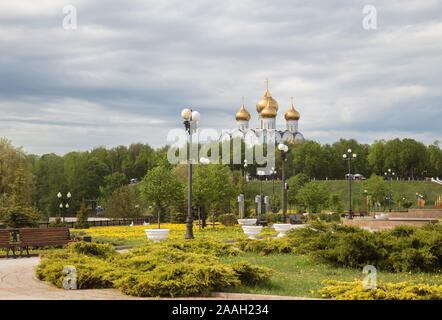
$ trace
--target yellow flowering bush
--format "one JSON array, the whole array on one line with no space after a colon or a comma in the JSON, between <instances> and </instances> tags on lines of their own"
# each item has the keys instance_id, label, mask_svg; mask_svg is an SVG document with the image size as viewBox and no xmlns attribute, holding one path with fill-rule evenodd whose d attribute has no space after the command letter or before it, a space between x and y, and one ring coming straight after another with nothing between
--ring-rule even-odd
<instances>
[{"instance_id":1,"label":"yellow flowering bush","mask_svg":"<svg viewBox=\"0 0 442 320\"><path fill-rule=\"evenodd\" d=\"M365 289L362 281L354 281L350 282L331 280L322 281L327 285L318 292L324 297L342 300L442 300L442 285L432 285L416 283L412 281L408 281L397 283L385 283L379 280L375 289Z\"/></svg>"}]
</instances>

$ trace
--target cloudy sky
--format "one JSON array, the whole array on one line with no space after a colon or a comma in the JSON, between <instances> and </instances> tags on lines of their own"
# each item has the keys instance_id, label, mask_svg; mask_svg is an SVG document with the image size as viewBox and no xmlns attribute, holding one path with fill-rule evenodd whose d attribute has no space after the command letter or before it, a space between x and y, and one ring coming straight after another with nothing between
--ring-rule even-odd
<instances>
[{"instance_id":1,"label":"cloudy sky","mask_svg":"<svg viewBox=\"0 0 442 320\"><path fill-rule=\"evenodd\" d=\"M241 97L245 96L245 105L252 115L251 126L257 126L256 102L265 94L265 78L270 79L269 90L279 104L278 127L285 127L283 116L293 95L295 107L301 114L299 128L305 137L327 144L343 138L355 138L368 144L379 138L411 137L428 144L442 137L442 4L440 0L365 1L357 0L324 1L320 0L225 0L221 1L145 0L112 1L98 0L0 0L0 136L5 136L29 153L43 154L52 152L63 154L73 150L89 150L97 146L110 147L144 141L155 147L165 146L168 130L182 127L180 112L183 107L191 106L201 112L200 126L219 130L236 127L234 115L241 105ZM374 23L363 10L367 4L376 8L376 29L365 29L362 21ZM62 11L68 4L76 8L77 29L68 29L72 11Z\"/></svg>"}]
</instances>

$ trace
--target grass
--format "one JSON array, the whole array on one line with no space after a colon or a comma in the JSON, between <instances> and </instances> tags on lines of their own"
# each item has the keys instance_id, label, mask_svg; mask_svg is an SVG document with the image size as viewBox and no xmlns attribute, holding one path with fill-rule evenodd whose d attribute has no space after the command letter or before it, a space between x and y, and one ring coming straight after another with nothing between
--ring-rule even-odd
<instances>
[{"instance_id":1,"label":"grass","mask_svg":"<svg viewBox=\"0 0 442 320\"><path fill-rule=\"evenodd\" d=\"M227 292L261 294L287 296L304 297L322 298L317 292L324 287L323 280L337 280L344 281L363 280L366 275L362 273L362 270L347 268L337 268L324 264L318 263L303 255L297 255L277 254L265 256L260 256L253 253L246 253L235 257L222 257L221 261L227 263L232 263L237 261L246 260L253 264L271 268L276 271L268 283L252 286L241 286L224 290ZM377 271L377 280L395 283L405 281L416 281L417 283L434 284L442 284L442 274L418 273L396 273Z\"/></svg>"},{"instance_id":2,"label":"grass","mask_svg":"<svg viewBox=\"0 0 442 320\"><path fill-rule=\"evenodd\" d=\"M427 200L426 203L425 208L434 208L434 203L438 196L442 195L442 186L430 181L392 181L391 185L393 197L404 197L413 202L413 208L417 207L416 197L415 194L418 193L424 195ZM330 180L326 181L322 180L316 183L324 183L331 194L338 194L345 205L348 203L348 180ZM352 181L352 198L353 208L356 210L365 210L366 206L365 201L365 197L363 193L364 188L363 185L364 181ZM254 198L256 194L259 194L260 186L260 181L250 181L248 184L248 188L247 197ZM263 181L263 191L264 195L272 196L272 180L269 181ZM281 198L281 181L275 181L275 194ZM397 203L393 204L393 210L397 210Z\"/></svg>"}]
</instances>

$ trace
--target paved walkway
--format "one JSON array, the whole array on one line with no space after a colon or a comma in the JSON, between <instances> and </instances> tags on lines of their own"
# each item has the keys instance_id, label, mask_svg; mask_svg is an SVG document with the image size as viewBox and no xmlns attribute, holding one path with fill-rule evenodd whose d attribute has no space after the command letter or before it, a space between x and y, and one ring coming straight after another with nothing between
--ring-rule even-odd
<instances>
[{"instance_id":1,"label":"paved walkway","mask_svg":"<svg viewBox=\"0 0 442 320\"><path fill-rule=\"evenodd\" d=\"M27 257L13 259L0 259L0 300L127 300L142 299L155 300L159 298L142 298L128 296L115 289L99 289L77 290L64 290L51 285L47 282L38 280L35 276L35 268L39 263L40 257ZM206 299L221 300L235 299L240 300L304 300L304 298L260 295L221 293L213 293L212 297L200 298L176 298L180 300ZM160 298L168 300L172 298Z\"/></svg>"}]
</instances>

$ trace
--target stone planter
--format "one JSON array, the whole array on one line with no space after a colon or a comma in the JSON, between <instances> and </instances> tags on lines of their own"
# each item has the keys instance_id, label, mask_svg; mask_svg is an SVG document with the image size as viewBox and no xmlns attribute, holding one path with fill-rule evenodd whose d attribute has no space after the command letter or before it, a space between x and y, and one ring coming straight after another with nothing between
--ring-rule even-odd
<instances>
[{"instance_id":1,"label":"stone planter","mask_svg":"<svg viewBox=\"0 0 442 320\"><path fill-rule=\"evenodd\" d=\"M250 239L257 239L257 237L261 232L263 227L261 226L249 226L243 225L242 227L245 234L249 236L247 237Z\"/></svg>"},{"instance_id":2,"label":"stone planter","mask_svg":"<svg viewBox=\"0 0 442 320\"><path fill-rule=\"evenodd\" d=\"M279 233L277 237L282 237L286 235L286 232L290 230L291 228L291 224L273 224L274 229Z\"/></svg>"},{"instance_id":3,"label":"stone planter","mask_svg":"<svg viewBox=\"0 0 442 320\"><path fill-rule=\"evenodd\" d=\"M162 240L166 239L170 230L168 229L145 229L146 234L148 238L149 239L154 241L155 242L159 242Z\"/></svg>"},{"instance_id":4,"label":"stone planter","mask_svg":"<svg viewBox=\"0 0 442 320\"><path fill-rule=\"evenodd\" d=\"M253 226L257 221L257 219L239 219L237 220L240 225L245 226Z\"/></svg>"}]
</instances>

